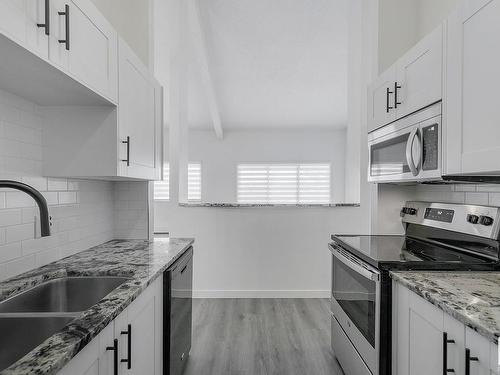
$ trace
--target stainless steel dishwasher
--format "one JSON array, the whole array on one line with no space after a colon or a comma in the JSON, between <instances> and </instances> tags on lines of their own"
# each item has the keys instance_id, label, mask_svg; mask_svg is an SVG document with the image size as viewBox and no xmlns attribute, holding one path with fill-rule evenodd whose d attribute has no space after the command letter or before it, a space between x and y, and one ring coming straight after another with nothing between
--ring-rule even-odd
<instances>
[{"instance_id":1,"label":"stainless steel dishwasher","mask_svg":"<svg viewBox=\"0 0 500 375\"><path fill-rule=\"evenodd\" d=\"M164 274L164 374L173 375L181 375L184 369L189 355L191 347L192 323L192 289L193 267L193 248L191 247L186 253L173 264Z\"/></svg>"}]
</instances>

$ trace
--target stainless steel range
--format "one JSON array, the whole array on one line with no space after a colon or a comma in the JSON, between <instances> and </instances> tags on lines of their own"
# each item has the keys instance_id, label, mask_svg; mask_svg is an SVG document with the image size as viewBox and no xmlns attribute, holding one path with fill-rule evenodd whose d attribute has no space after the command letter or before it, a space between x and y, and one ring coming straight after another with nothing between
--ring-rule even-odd
<instances>
[{"instance_id":1,"label":"stainless steel range","mask_svg":"<svg viewBox=\"0 0 500 375\"><path fill-rule=\"evenodd\" d=\"M363 235L332 235L329 247L332 253L332 295L331 302L332 324L332 349L347 375L385 375L391 373L391 315L392 303L390 270L500 270L499 253L500 208L496 207L422 202L407 202L401 211L402 223L405 229L405 236Z\"/></svg>"}]
</instances>

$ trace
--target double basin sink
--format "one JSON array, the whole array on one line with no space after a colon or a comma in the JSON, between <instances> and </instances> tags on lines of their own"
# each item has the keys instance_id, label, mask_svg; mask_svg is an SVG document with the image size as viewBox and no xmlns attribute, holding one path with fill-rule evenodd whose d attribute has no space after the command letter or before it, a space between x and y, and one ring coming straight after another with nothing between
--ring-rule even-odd
<instances>
[{"instance_id":1,"label":"double basin sink","mask_svg":"<svg viewBox=\"0 0 500 375\"><path fill-rule=\"evenodd\" d=\"M129 279L122 277L67 277L55 279L43 283L10 298L0 303L0 371L10 366L48 338L60 330L84 311L96 304L107 295Z\"/></svg>"}]
</instances>

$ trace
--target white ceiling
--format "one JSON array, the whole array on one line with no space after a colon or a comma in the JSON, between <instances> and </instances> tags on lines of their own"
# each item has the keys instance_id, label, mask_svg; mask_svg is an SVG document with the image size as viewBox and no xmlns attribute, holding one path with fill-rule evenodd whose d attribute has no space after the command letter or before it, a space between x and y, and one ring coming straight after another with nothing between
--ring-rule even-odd
<instances>
[{"instance_id":1,"label":"white ceiling","mask_svg":"<svg viewBox=\"0 0 500 375\"><path fill-rule=\"evenodd\" d=\"M347 114L348 0L199 0L202 25L207 45L209 66L224 129L276 128L280 129L312 127L319 128L341 128L346 126ZM189 95L189 122L193 128L210 128L211 122L198 71L194 63L190 70Z\"/></svg>"}]
</instances>

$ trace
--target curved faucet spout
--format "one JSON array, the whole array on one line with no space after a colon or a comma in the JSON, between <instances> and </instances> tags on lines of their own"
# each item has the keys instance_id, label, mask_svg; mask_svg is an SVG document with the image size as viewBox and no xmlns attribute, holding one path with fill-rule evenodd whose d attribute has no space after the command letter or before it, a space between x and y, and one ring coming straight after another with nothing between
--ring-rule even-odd
<instances>
[{"instance_id":1,"label":"curved faucet spout","mask_svg":"<svg viewBox=\"0 0 500 375\"><path fill-rule=\"evenodd\" d=\"M38 206L40 212L41 234L42 237L50 236L50 217L48 212L48 208L46 200L40 192L32 187L26 184L17 181L9 180L0 180L0 188L10 188L22 191L29 195L34 199Z\"/></svg>"}]
</instances>

